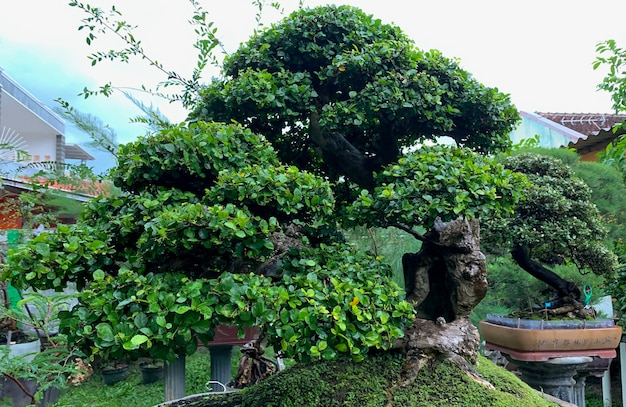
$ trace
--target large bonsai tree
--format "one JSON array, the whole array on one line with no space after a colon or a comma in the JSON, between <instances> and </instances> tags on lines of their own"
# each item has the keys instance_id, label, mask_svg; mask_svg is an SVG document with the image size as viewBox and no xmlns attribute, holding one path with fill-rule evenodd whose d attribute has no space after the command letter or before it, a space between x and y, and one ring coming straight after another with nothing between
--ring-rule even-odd
<instances>
[{"instance_id":1,"label":"large bonsai tree","mask_svg":"<svg viewBox=\"0 0 626 407\"><path fill-rule=\"evenodd\" d=\"M481 153L504 149L517 115L507 96L477 82L454 62L435 51L421 52L398 28L386 25L355 8L330 6L298 11L276 25L260 32L224 63L224 77L207 85L188 125L168 127L120 148L113 181L126 192L120 197L92 200L78 223L38 237L13 255L4 273L18 285L57 289L74 280L82 290L79 306L62 316L62 329L86 354L108 358L150 356L169 360L194 351L198 340L210 340L217 324L257 325L271 345L297 360L332 359L345 355L360 361L371 348L387 349L398 344L406 350L405 380L411 381L426 361L440 357L453 359L469 371L477 356L478 336L468 317L473 307L483 298L486 289L485 262L479 247L478 217L488 213L511 212L525 183L524 177L512 173ZM421 252L404 255L407 302L379 259L357 252L341 240L340 228L362 225L400 228L424 242ZM443 135L452 139L457 146L426 146ZM236 120L246 126L212 124ZM420 235L420 226L430 231Z\"/></svg>"},{"instance_id":2,"label":"large bonsai tree","mask_svg":"<svg viewBox=\"0 0 626 407\"><path fill-rule=\"evenodd\" d=\"M504 150L509 144L508 135L519 117L507 96L476 81L454 61L444 57L437 51L422 52L396 27L381 22L353 7L326 6L298 11L279 23L255 35L223 63L223 78L215 80L202 91L202 100L190 115L192 120L236 121L269 139L283 162L320 174L330 180L337 200L337 219L344 228L359 225L401 228L424 242L420 253L406 253L403 260L407 297L416 307L417 313L403 345L410 357L406 367L407 378L411 378L428 359L444 355L463 363L475 360L478 343L477 333L467 317L486 292L484 257L480 251L477 218L488 213L511 210L523 181L478 154ZM442 136L454 141L455 147L426 146ZM422 227L430 231L423 235L418 232Z\"/></svg>"}]
</instances>

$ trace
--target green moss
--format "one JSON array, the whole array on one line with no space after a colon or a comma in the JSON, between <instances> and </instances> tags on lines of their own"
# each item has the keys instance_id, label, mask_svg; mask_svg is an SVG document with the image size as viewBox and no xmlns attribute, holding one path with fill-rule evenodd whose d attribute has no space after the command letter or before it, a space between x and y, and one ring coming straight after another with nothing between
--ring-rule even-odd
<instances>
[{"instance_id":1,"label":"green moss","mask_svg":"<svg viewBox=\"0 0 626 407\"><path fill-rule=\"evenodd\" d=\"M270 378L258 385L240 392L222 396L205 397L188 403L184 407L298 407L383 407L391 399L391 406L425 406L509 407L516 404L531 407L540 407L554 405L543 399L511 373L495 365L485 358L480 358L477 369L496 389L491 389L471 379L455 365L449 362L443 363L434 368L425 367L411 385L391 391L392 386L400 376L403 363L403 355L385 354L371 357L360 363L341 361L297 365Z\"/></svg>"}]
</instances>

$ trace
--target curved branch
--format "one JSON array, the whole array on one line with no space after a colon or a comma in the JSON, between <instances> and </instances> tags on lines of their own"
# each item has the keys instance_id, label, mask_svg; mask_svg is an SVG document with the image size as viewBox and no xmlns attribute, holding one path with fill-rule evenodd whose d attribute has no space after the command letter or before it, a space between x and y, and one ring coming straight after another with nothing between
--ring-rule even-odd
<instances>
[{"instance_id":1,"label":"curved branch","mask_svg":"<svg viewBox=\"0 0 626 407\"><path fill-rule=\"evenodd\" d=\"M2 373L2 374L5 378L14 382L26 396L30 398L30 403L35 405L36 401L35 396L29 391L28 390L19 379L7 373Z\"/></svg>"},{"instance_id":2,"label":"curved branch","mask_svg":"<svg viewBox=\"0 0 626 407\"><path fill-rule=\"evenodd\" d=\"M434 246L440 248L445 249L452 253L466 253L468 252L466 248L444 245L432 237L439 238L431 235L435 232L431 230L427 235L423 235L418 232L414 230L410 227L402 223L398 223L391 226L393 226L404 231L412 236L416 239Z\"/></svg>"},{"instance_id":3,"label":"curved branch","mask_svg":"<svg viewBox=\"0 0 626 407\"><path fill-rule=\"evenodd\" d=\"M426 238L425 236L414 230L410 227L406 225L401 223L396 223L398 224L392 225L399 229L409 234L418 240L435 244L437 244L437 243L433 241Z\"/></svg>"},{"instance_id":4,"label":"curved branch","mask_svg":"<svg viewBox=\"0 0 626 407\"><path fill-rule=\"evenodd\" d=\"M338 169L340 173L344 174L353 182L364 188L371 190L375 185L372 170L368 168L368 160L366 156L349 142L346 139L342 134L336 132L330 133L323 132L319 123L319 112L313 111L310 116L309 130L311 139L315 144L322 156L324 162L331 167Z\"/></svg>"},{"instance_id":5,"label":"curved branch","mask_svg":"<svg viewBox=\"0 0 626 407\"><path fill-rule=\"evenodd\" d=\"M513 258L520 267L534 277L545 283L556 290L559 296L573 300L572 302L576 303L580 301L581 293L578 287L573 283L566 280L537 262L531 259L528 248L525 246L515 246L511 252Z\"/></svg>"}]
</instances>

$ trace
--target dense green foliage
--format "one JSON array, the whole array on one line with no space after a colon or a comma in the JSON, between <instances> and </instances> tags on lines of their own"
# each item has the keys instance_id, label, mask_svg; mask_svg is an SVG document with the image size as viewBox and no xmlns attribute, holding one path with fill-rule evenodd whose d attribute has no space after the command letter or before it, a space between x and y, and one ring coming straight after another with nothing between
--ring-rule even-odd
<instances>
[{"instance_id":1,"label":"dense green foliage","mask_svg":"<svg viewBox=\"0 0 626 407\"><path fill-rule=\"evenodd\" d=\"M280 22L256 34L223 62L224 77L211 83L202 92L203 100L190 116L197 119L227 121L235 120L266 136L277 150L283 162L295 164L300 168L321 170L333 180L343 175L360 184L358 170L346 168L349 163L335 162L339 157L333 157L331 140L340 135L350 148L367 156L367 163L362 170L371 171L396 161L404 153L403 148L413 146L419 141L432 140L440 136L450 136L459 144L478 151L494 151L509 146L508 133L519 118L507 96L477 82L453 60L444 57L437 51L422 52L396 27L384 23L351 6L325 6L299 10Z\"/></svg>"},{"instance_id":2,"label":"dense green foliage","mask_svg":"<svg viewBox=\"0 0 626 407\"><path fill-rule=\"evenodd\" d=\"M78 306L61 314L61 328L73 345L92 357L116 358L145 356L171 360L181 353L192 354L197 348L197 338L210 341L218 324L263 327L268 342L289 356L304 361L317 358L332 359L344 355L361 360L370 348L389 348L403 333L402 328L413 312L397 285L390 282L390 268L374 257L337 242L326 232L334 201L328 183L311 174L279 163L273 150L264 139L238 126L197 123L168 129L120 148L118 168L113 171L114 182L126 192L122 196L92 200L76 225L60 227L55 233L43 233L12 254L9 267L3 272L19 286L59 289L71 280L83 288Z\"/></svg>"},{"instance_id":3,"label":"dense green foliage","mask_svg":"<svg viewBox=\"0 0 626 407\"><path fill-rule=\"evenodd\" d=\"M599 274L614 272L617 266L617 258L607 247L605 239L606 230L601 222L598 210L591 200L591 190L580 178L575 177L571 168L555 158L530 153L525 153L504 158L503 163L507 169L525 174L531 183L525 194L525 200L517 205L512 216L497 218L489 218L485 224L483 239L485 247L496 250L500 247L509 248L516 246L528 248L532 253L532 257L543 262L550 264L563 260L572 262L582 269L587 269Z\"/></svg>"},{"instance_id":4,"label":"dense green foliage","mask_svg":"<svg viewBox=\"0 0 626 407\"><path fill-rule=\"evenodd\" d=\"M619 171L613 166L603 160L598 162L582 161L575 151L563 148L516 148L512 154L533 153L556 158L572 169L576 177L580 178L590 189L590 199L599 210L602 225L608 229L608 237L615 242L624 241L626 237L626 230L622 227L626 222L626 205L623 198L626 194L626 184Z\"/></svg>"},{"instance_id":5,"label":"dense green foliage","mask_svg":"<svg viewBox=\"0 0 626 407\"><path fill-rule=\"evenodd\" d=\"M492 213L513 212L513 203L521 199L521 189L527 184L524 177L504 168L492 159L478 155L466 149L449 147L444 145L435 145L421 148L413 154L399 159L397 163L386 167L374 177L377 185L372 192L362 190L359 197L347 208L344 224L350 226L361 224L381 227L403 225L432 225L437 217L448 222L461 215L471 220Z\"/></svg>"},{"instance_id":6,"label":"dense green foliage","mask_svg":"<svg viewBox=\"0 0 626 407\"><path fill-rule=\"evenodd\" d=\"M344 244L337 229L339 219L351 224L397 225L406 230L430 226L436 216L477 217L489 212L510 211L525 181L475 153L503 149L509 144L507 134L518 118L507 96L484 86L438 52L422 52L396 27L386 25L353 7L324 7L299 10L271 28L260 31L224 62L224 77L207 85L190 125L168 126L119 148L117 167L111 175L122 196L92 200L76 225L42 234L14 253L3 275L20 287L61 288L70 280L83 288L78 307L61 315L63 332L87 355L108 358L151 356L170 360L182 353L194 353L198 339L209 340L218 324L261 326L268 343L299 360L332 359L345 355L360 361L370 349L390 348L414 312L390 277L390 268L378 258ZM432 147L416 149L416 142L448 135L466 149ZM79 4L96 22L107 25L101 10ZM126 58L141 47L119 53L94 54L93 58ZM205 123L205 119L245 125ZM421 200L423 190L428 190L432 200ZM119 27L125 34L130 28L123 22Z\"/></svg>"}]
</instances>

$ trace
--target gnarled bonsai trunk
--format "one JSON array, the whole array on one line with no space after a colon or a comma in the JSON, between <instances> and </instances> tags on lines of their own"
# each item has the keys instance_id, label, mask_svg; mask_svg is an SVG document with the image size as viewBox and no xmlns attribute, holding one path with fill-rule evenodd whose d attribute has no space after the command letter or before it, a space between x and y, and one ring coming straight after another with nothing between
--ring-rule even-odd
<instances>
[{"instance_id":1,"label":"gnarled bonsai trunk","mask_svg":"<svg viewBox=\"0 0 626 407\"><path fill-rule=\"evenodd\" d=\"M511 251L512 257L521 268L533 276L556 290L559 296L562 298L571 300L575 302L579 302L581 297L581 293L579 289L575 284L564 279L555 273L530 258L528 247L520 246L516 246Z\"/></svg>"},{"instance_id":2,"label":"gnarled bonsai trunk","mask_svg":"<svg viewBox=\"0 0 626 407\"><path fill-rule=\"evenodd\" d=\"M402 385L410 383L425 364L432 360L451 359L477 380L481 380L471 365L477 361L479 342L478 329L472 325L469 319L471 311L485 296L487 288L485 255L480 251L479 223L475 220L469 221L461 217L451 222L436 221L434 227L426 236L426 240L418 253L403 255L403 262L407 299L416 305L417 315L412 326L408 328L403 343L407 358Z\"/></svg>"}]
</instances>

